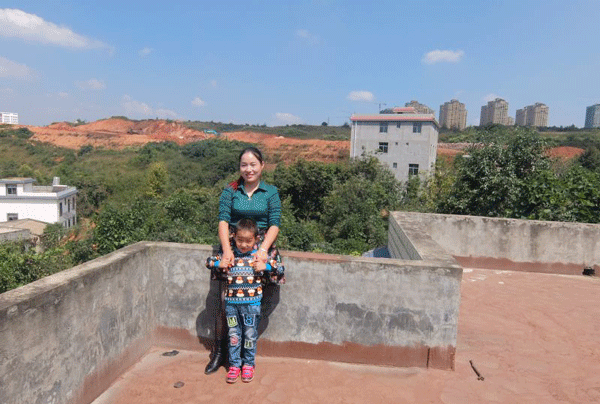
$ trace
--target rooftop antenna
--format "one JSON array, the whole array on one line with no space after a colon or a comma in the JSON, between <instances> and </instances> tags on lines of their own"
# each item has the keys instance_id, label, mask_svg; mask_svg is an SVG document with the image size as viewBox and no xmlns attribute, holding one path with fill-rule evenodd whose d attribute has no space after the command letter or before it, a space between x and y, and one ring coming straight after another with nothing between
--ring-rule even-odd
<instances>
[{"instance_id":1,"label":"rooftop antenna","mask_svg":"<svg viewBox=\"0 0 600 404\"><path fill-rule=\"evenodd\" d=\"M378 112L381 112L381 108L382 104L384 106L388 105L385 103L378 103Z\"/></svg>"}]
</instances>

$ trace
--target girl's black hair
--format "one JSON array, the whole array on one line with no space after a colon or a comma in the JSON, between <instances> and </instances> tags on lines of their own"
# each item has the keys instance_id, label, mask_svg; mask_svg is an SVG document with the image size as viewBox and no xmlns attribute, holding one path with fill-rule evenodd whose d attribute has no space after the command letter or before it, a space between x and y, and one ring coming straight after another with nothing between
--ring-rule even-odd
<instances>
[{"instance_id":1,"label":"girl's black hair","mask_svg":"<svg viewBox=\"0 0 600 404\"><path fill-rule=\"evenodd\" d=\"M258 227L256 223L253 219L247 218L241 218L234 227L234 234L237 234L238 231L243 230L247 230L252 232L254 236L254 237L258 236Z\"/></svg>"}]
</instances>

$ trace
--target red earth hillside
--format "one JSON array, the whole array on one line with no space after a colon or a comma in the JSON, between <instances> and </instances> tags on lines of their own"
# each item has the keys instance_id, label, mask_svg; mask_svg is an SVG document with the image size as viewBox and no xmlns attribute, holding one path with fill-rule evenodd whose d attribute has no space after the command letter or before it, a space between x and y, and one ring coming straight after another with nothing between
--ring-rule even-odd
<instances>
[{"instance_id":1,"label":"red earth hillside","mask_svg":"<svg viewBox=\"0 0 600 404\"><path fill-rule=\"evenodd\" d=\"M74 149L78 149L86 145L111 149L121 149L132 146L141 146L150 142L173 141L181 145L216 136L188 128L180 123L161 120L129 121L125 119L111 118L77 126L73 126L65 122L57 123L44 127L28 126L34 134L32 139ZM219 135L224 138L257 144L269 157L270 163L284 162L290 163L299 158L328 162L341 161L349 156L349 141L303 140L262 133L244 131L242 132L230 132Z\"/></svg>"},{"instance_id":2,"label":"red earth hillside","mask_svg":"<svg viewBox=\"0 0 600 404\"><path fill-rule=\"evenodd\" d=\"M214 135L188 128L178 122L159 120L134 121L116 118L111 118L76 126L62 122L43 127L27 126L35 135L31 139L77 150L86 145L110 149L122 149L126 147L139 146L152 142L173 141L180 145L214 137ZM221 137L228 139L257 144L269 158L271 164L282 162L290 163L298 159L328 162L342 161L349 156L350 141L334 141L315 139L299 139L248 131L222 133ZM439 143L438 148L438 156L452 157L462 153L468 143L457 143L451 144ZM585 150L572 147L556 147L547 152L551 156L566 159L577 157Z\"/></svg>"}]
</instances>

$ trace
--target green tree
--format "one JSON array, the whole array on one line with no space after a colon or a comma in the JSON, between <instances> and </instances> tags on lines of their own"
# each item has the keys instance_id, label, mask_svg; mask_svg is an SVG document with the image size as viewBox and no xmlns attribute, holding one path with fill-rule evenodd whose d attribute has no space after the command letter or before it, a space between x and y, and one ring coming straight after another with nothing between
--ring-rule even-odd
<instances>
[{"instance_id":1,"label":"green tree","mask_svg":"<svg viewBox=\"0 0 600 404\"><path fill-rule=\"evenodd\" d=\"M323 211L321 217L321 223L326 240L343 253L361 253L371 248L385 244L387 239L388 214L399 207L403 191L402 185L387 168L383 166L373 157L352 161L348 172L350 177L345 181L336 183L331 191L323 201Z\"/></svg>"},{"instance_id":2,"label":"green tree","mask_svg":"<svg viewBox=\"0 0 600 404\"><path fill-rule=\"evenodd\" d=\"M159 198L163 197L166 191L168 183L168 172L166 166L163 162L156 162L152 163L147 171L146 176L143 193L146 197L153 198Z\"/></svg>"},{"instance_id":3,"label":"green tree","mask_svg":"<svg viewBox=\"0 0 600 404\"><path fill-rule=\"evenodd\" d=\"M18 175L21 177L33 177L34 175L34 171L31 166L30 166L27 164L22 164L18 171Z\"/></svg>"},{"instance_id":4,"label":"green tree","mask_svg":"<svg viewBox=\"0 0 600 404\"><path fill-rule=\"evenodd\" d=\"M467 149L467 155L457 157L455 161L456 173L456 180L447 198L441 201L438 207L439 211L448 213L487 216L516 217L528 216L528 212L532 209L527 185L528 181L539 176L547 176L550 169L550 162L545 153L545 142L536 132L528 129L520 129L514 132L502 133L497 132L493 142L488 138L482 146L476 145Z\"/></svg>"},{"instance_id":5,"label":"green tree","mask_svg":"<svg viewBox=\"0 0 600 404\"><path fill-rule=\"evenodd\" d=\"M198 185L205 186L211 186L239 170L239 153L250 144L240 142L214 138L188 144L182 147L182 155L193 161L200 163L198 175Z\"/></svg>"},{"instance_id":6,"label":"green tree","mask_svg":"<svg viewBox=\"0 0 600 404\"><path fill-rule=\"evenodd\" d=\"M596 172L600 172L600 149L595 146L591 146L580 156L579 161L583 167Z\"/></svg>"},{"instance_id":7,"label":"green tree","mask_svg":"<svg viewBox=\"0 0 600 404\"><path fill-rule=\"evenodd\" d=\"M168 218L172 220L177 220L185 222L194 222L196 219L202 208L196 199L188 192L180 189L176 191L168 197L168 199L164 201L163 205L165 209Z\"/></svg>"},{"instance_id":8,"label":"green tree","mask_svg":"<svg viewBox=\"0 0 600 404\"><path fill-rule=\"evenodd\" d=\"M107 206L99 215L94 230L94 239L97 245L98 252L101 254L106 254L115 250L145 239L146 239L148 223L156 218L152 211L150 202L138 199L134 204L128 207Z\"/></svg>"},{"instance_id":9,"label":"green tree","mask_svg":"<svg viewBox=\"0 0 600 404\"><path fill-rule=\"evenodd\" d=\"M48 224L44 229L42 237L41 236L42 246L46 249L55 248L59 246L61 239L66 235L67 231L63 225L59 223L52 224Z\"/></svg>"},{"instance_id":10,"label":"green tree","mask_svg":"<svg viewBox=\"0 0 600 404\"><path fill-rule=\"evenodd\" d=\"M296 216L302 219L318 219L323 208L323 200L331 191L335 183L347 178L348 174L343 172L348 169L336 164L329 164L312 161L307 161L300 159L293 164L287 167L283 164L279 164L276 168L273 175L274 183L278 188L282 198L290 197L291 206L294 211Z\"/></svg>"},{"instance_id":11,"label":"green tree","mask_svg":"<svg viewBox=\"0 0 600 404\"><path fill-rule=\"evenodd\" d=\"M40 253L36 253L34 249L30 246L28 242L8 242L0 244L0 293L13 289L72 266L72 262L69 255L64 248L52 248Z\"/></svg>"}]
</instances>

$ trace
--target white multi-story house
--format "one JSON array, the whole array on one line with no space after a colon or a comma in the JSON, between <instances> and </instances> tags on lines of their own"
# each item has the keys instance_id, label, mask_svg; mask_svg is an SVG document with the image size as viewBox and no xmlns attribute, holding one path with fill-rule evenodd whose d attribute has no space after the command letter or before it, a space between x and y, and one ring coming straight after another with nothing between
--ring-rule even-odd
<instances>
[{"instance_id":1,"label":"white multi-story house","mask_svg":"<svg viewBox=\"0 0 600 404\"><path fill-rule=\"evenodd\" d=\"M0 123L5 124L18 124L18 114L16 113L4 112L0 112Z\"/></svg>"},{"instance_id":2,"label":"white multi-story house","mask_svg":"<svg viewBox=\"0 0 600 404\"><path fill-rule=\"evenodd\" d=\"M414 107L398 107L385 110L378 114L368 115L352 115L350 157L358 157L365 153L375 153L379 160L390 168L398 180L407 181L411 175L424 174L432 172L436 161L439 126L434 114L418 114Z\"/></svg>"},{"instance_id":3,"label":"white multi-story house","mask_svg":"<svg viewBox=\"0 0 600 404\"><path fill-rule=\"evenodd\" d=\"M0 222L22 219L33 219L49 223L59 223L68 228L73 226L77 223L76 202L77 188L64 185L60 185L59 177L55 177L52 186L34 186L35 179L31 178L10 178L0 179Z\"/></svg>"}]
</instances>

